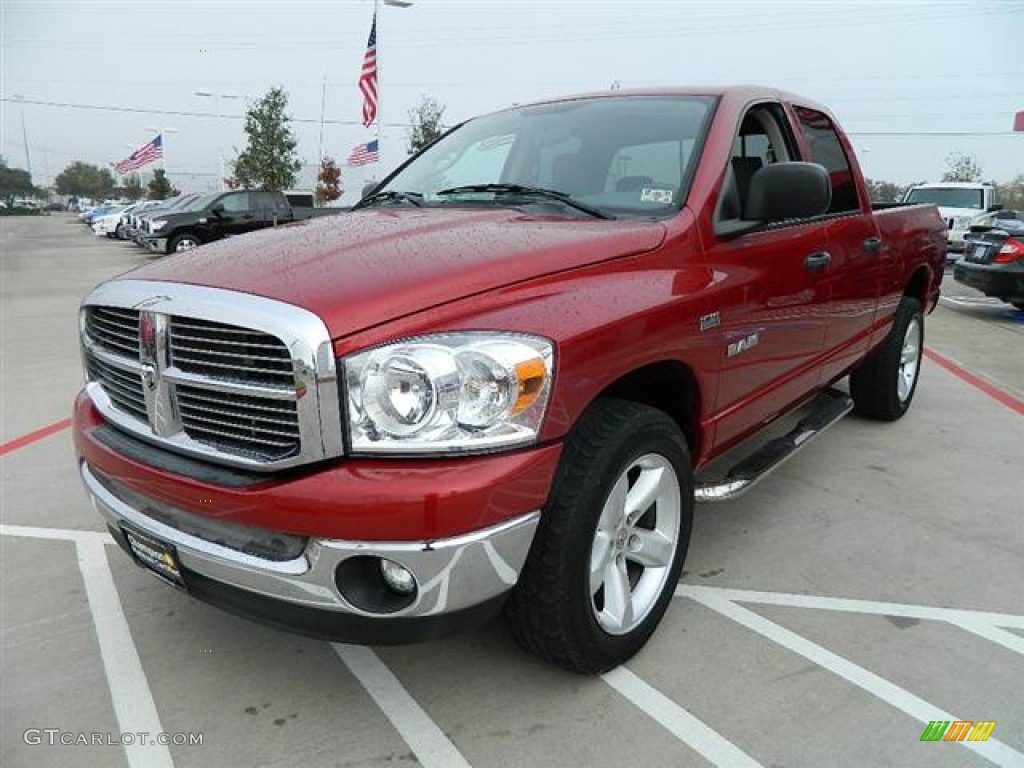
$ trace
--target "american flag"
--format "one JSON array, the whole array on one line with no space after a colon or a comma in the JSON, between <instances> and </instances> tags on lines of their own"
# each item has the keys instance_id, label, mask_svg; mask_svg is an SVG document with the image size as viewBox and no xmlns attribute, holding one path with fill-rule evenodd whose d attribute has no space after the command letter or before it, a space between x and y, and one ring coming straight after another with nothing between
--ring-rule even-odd
<instances>
[{"instance_id":1,"label":"american flag","mask_svg":"<svg viewBox=\"0 0 1024 768\"><path fill-rule=\"evenodd\" d=\"M347 165L352 166L359 166L377 162L379 159L378 140L374 140L369 142L355 146L346 160Z\"/></svg>"},{"instance_id":2,"label":"american flag","mask_svg":"<svg viewBox=\"0 0 1024 768\"><path fill-rule=\"evenodd\" d=\"M140 168L163 157L162 139L162 135L157 135L154 139L134 152L127 158L121 161L114 166L118 174L123 175Z\"/></svg>"},{"instance_id":3,"label":"american flag","mask_svg":"<svg viewBox=\"0 0 1024 768\"><path fill-rule=\"evenodd\" d=\"M377 67L376 44L376 14L374 14L373 20L359 80L359 89L363 96L362 120L365 127L369 127L376 119L378 107L377 100Z\"/></svg>"}]
</instances>

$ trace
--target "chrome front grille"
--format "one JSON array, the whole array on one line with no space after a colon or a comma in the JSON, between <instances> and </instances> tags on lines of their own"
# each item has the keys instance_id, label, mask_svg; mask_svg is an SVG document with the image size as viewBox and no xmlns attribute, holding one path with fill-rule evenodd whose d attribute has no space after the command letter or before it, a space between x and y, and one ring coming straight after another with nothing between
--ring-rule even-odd
<instances>
[{"instance_id":1,"label":"chrome front grille","mask_svg":"<svg viewBox=\"0 0 1024 768\"><path fill-rule=\"evenodd\" d=\"M137 310L123 309L115 307L91 307L86 312L85 329L89 336L99 345L112 353L137 359L139 354L139 314Z\"/></svg>"},{"instance_id":2,"label":"chrome front grille","mask_svg":"<svg viewBox=\"0 0 1024 768\"><path fill-rule=\"evenodd\" d=\"M188 318L172 317L170 321L171 364L187 372L269 386L294 387L294 368L288 348L278 339L268 334L222 323Z\"/></svg>"},{"instance_id":3,"label":"chrome front grille","mask_svg":"<svg viewBox=\"0 0 1024 768\"><path fill-rule=\"evenodd\" d=\"M90 379L99 383L115 406L129 415L144 421L148 418L142 379L138 372L124 369L103 361L90 354L87 358L87 371Z\"/></svg>"},{"instance_id":4,"label":"chrome front grille","mask_svg":"<svg viewBox=\"0 0 1024 768\"><path fill-rule=\"evenodd\" d=\"M88 394L107 420L145 439L182 452L196 454L229 464L269 470L341 455L341 420L335 366L329 335L319 318L300 308L267 299L196 286L124 280L101 285L84 301L81 326Z\"/></svg>"},{"instance_id":5,"label":"chrome front grille","mask_svg":"<svg viewBox=\"0 0 1024 768\"><path fill-rule=\"evenodd\" d=\"M299 448L301 440L296 403L287 401L270 401L259 398L227 394L198 387L178 384L177 388L178 404L185 434L200 442L204 442L230 452L239 452L281 459L294 454Z\"/></svg>"}]
</instances>

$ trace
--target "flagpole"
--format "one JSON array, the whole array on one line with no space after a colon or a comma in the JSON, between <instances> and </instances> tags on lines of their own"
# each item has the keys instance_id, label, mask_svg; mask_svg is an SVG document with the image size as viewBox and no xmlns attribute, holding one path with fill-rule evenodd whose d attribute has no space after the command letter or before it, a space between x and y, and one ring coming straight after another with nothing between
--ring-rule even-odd
<instances>
[{"instance_id":1,"label":"flagpole","mask_svg":"<svg viewBox=\"0 0 1024 768\"><path fill-rule=\"evenodd\" d=\"M374 0L374 22L376 26L376 63L377 75L376 79L377 101L377 142L378 158L374 176L376 178L384 174L378 172L382 162L382 106L381 87L383 79L382 74L381 59L380 16L379 12L380 8L380 0Z\"/></svg>"},{"instance_id":2,"label":"flagpole","mask_svg":"<svg viewBox=\"0 0 1024 768\"><path fill-rule=\"evenodd\" d=\"M319 134L318 157L318 163L317 176L319 179L319 170L324 158L323 149L323 140L325 113L327 81L327 77L325 73L323 80L320 123Z\"/></svg>"}]
</instances>

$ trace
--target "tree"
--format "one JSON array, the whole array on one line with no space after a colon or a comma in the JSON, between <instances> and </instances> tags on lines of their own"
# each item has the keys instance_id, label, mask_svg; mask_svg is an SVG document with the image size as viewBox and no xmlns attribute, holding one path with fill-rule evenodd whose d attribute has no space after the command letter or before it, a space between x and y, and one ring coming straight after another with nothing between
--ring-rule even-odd
<instances>
[{"instance_id":1,"label":"tree","mask_svg":"<svg viewBox=\"0 0 1024 768\"><path fill-rule=\"evenodd\" d=\"M1005 209L1012 210L1024 210L1024 173L1017 175L1014 179L1004 184L999 184L997 188L998 192L998 201Z\"/></svg>"},{"instance_id":2,"label":"tree","mask_svg":"<svg viewBox=\"0 0 1024 768\"><path fill-rule=\"evenodd\" d=\"M32 184L30 175L26 170L8 167L4 158L0 155L0 197L9 200L15 197L32 196L36 191Z\"/></svg>"},{"instance_id":3,"label":"tree","mask_svg":"<svg viewBox=\"0 0 1024 768\"><path fill-rule=\"evenodd\" d=\"M164 169L156 169L152 180L147 184L148 194L148 199L153 200L161 200L178 194L167 178L166 173Z\"/></svg>"},{"instance_id":4,"label":"tree","mask_svg":"<svg viewBox=\"0 0 1024 768\"><path fill-rule=\"evenodd\" d=\"M899 202L903 197L906 191L907 186L885 181L881 181L869 179L865 179L871 201L876 202Z\"/></svg>"},{"instance_id":5,"label":"tree","mask_svg":"<svg viewBox=\"0 0 1024 768\"><path fill-rule=\"evenodd\" d=\"M942 182L976 182L982 179L982 169L973 156L968 155L958 152L953 152L946 156L947 169L942 178Z\"/></svg>"},{"instance_id":6,"label":"tree","mask_svg":"<svg viewBox=\"0 0 1024 768\"><path fill-rule=\"evenodd\" d=\"M55 187L59 194L100 199L107 197L114 191L114 180L109 170L79 161L75 161L63 170L55 179Z\"/></svg>"},{"instance_id":7,"label":"tree","mask_svg":"<svg viewBox=\"0 0 1024 768\"><path fill-rule=\"evenodd\" d=\"M432 98L423 95L420 106L408 112L412 128L409 138L408 154L414 154L431 143L444 133L445 129L441 121L444 113L445 107Z\"/></svg>"},{"instance_id":8,"label":"tree","mask_svg":"<svg viewBox=\"0 0 1024 768\"><path fill-rule=\"evenodd\" d=\"M341 184L341 171L333 157L324 157L321 162L315 196L318 204L334 201L340 197L343 191Z\"/></svg>"},{"instance_id":9,"label":"tree","mask_svg":"<svg viewBox=\"0 0 1024 768\"><path fill-rule=\"evenodd\" d=\"M301 169L301 163L296 154L297 142L289 125L290 119L285 112L289 100L283 88L278 87L272 89L247 110L245 129L249 142L234 162L233 175L243 187L276 191L294 187L297 172Z\"/></svg>"},{"instance_id":10,"label":"tree","mask_svg":"<svg viewBox=\"0 0 1024 768\"><path fill-rule=\"evenodd\" d=\"M125 182L122 191L124 197L133 202L142 198L145 193L138 174L132 173Z\"/></svg>"}]
</instances>

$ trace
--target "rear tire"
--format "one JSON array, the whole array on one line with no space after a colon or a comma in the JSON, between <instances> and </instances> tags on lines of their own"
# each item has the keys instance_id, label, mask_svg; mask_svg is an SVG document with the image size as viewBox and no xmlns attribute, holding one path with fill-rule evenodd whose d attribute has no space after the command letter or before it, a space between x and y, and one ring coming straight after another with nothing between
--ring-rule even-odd
<instances>
[{"instance_id":1,"label":"rear tire","mask_svg":"<svg viewBox=\"0 0 1024 768\"><path fill-rule=\"evenodd\" d=\"M649 640L671 600L685 559L692 524L693 484L689 453L683 436L674 421L661 411L629 401L602 398L584 413L566 442L555 481L521 577L506 609L515 638L525 649L570 670L599 674L628 660Z\"/></svg>"},{"instance_id":2,"label":"rear tire","mask_svg":"<svg viewBox=\"0 0 1024 768\"><path fill-rule=\"evenodd\" d=\"M916 298L904 296L898 306L893 325L886 339L850 374L850 390L856 412L865 417L885 421L894 421L902 417L909 408L918 382L924 338L924 321L920 302Z\"/></svg>"}]
</instances>

